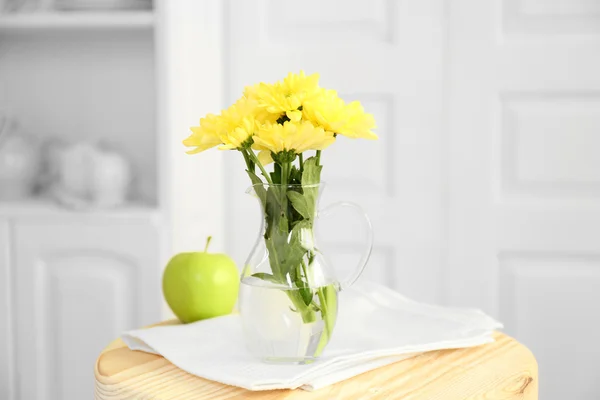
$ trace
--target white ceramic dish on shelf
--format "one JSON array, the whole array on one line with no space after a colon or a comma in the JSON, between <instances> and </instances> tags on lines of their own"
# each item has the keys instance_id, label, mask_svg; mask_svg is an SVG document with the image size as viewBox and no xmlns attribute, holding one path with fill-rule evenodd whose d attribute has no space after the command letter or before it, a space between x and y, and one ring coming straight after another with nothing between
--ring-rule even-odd
<instances>
[{"instance_id":1,"label":"white ceramic dish on shelf","mask_svg":"<svg viewBox=\"0 0 600 400\"><path fill-rule=\"evenodd\" d=\"M39 170L39 148L38 141L34 138L18 131L15 121L0 111L0 201L13 200L20 200L28 198L33 193L36 183Z\"/></svg>"},{"instance_id":2,"label":"white ceramic dish on shelf","mask_svg":"<svg viewBox=\"0 0 600 400\"><path fill-rule=\"evenodd\" d=\"M40 4L37 3L30 0L0 0L0 14L4 13L23 12L30 12L35 11L40 8Z\"/></svg>"},{"instance_id":3,"label":"white ceramic dish on shelf","mask_svg":"<svg viewBox=\"0 0 600 400\"><path fill-rule=\"evenodd\" d=\"M133 180L133 173L131 164L127 158L117 150L84 141L70 144L57 141L46 146L46 164L45 169L48 173L45 188L58 203L68 208L77 209L98 209L119 207L128 202Z\"/></svg>"}]
</instances>

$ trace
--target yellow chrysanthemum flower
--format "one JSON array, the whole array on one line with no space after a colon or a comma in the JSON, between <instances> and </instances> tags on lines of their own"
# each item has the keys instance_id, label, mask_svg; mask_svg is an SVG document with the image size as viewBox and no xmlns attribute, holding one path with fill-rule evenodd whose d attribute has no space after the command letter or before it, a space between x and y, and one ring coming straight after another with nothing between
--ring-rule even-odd
<instances>
[{"instance_id":1,"label":"yellow chrysanthemum flower","mask_svg":"<svg viewBox=\"0 0 600 400\"><path fill-rule=\"evenodd\" d=\"M236 101L232 106L222 112L222 116L224 124L224 129L219 134L222 144L218 149L227 150L241 148L251 142L250 139L255 133L257 125L256 119L258 110L258 105L256 101L243 97Z\"/></svg>"},{"instance_id":2,"label":"yellow chrysanthemum flower","mask_svg":"<svg viewBox=\"0 0 600 400\"><path fill-rule=\"evenodd\" d=\"M268 112L279 116L284 113L291 121L296 122L300 121L302 114L300 108L305 100L313 96L319 90L318 83L319 75L317 74L306 76L303 70L298 74L290 73L286 78L273 84L260 83L256 85L247 87L244 92L246 97L256 100L260 106Z\"/></svg>"},{"instance_id":3,"label":"yellow chrysanthemum flower","mask_svg":"<svg viewBox=\"0 0 600 400\"><path fill-rule=\"evenodd\" d=\"M347 120L343 127L336 133L352 138L361 138L373 140L378 139L378 136L371 130L376 128L375 120L372 114L365 113L362 105L358 101L354 101L346 107Z\"/></svg>"},{"instance_id":4,"label":"yellow chrysanthemum flower","mask_svg":"<svg viewBox=\"0 0 600 400\"><path fill-rule=\"evenodd\" d=\"M344 101L340 98L335 90L330 90L320 89L315 95L305 101L302 112L305 119L310 121L316 126L320 126L332 133L339 133L346 123L347 119L346 105Z\"/></svg>"},{"instance_id":5,"label":"yellow chrysanthemum flower","mask_svg":"<svg viewBox=\"0 0 600 400\"><path fill-rule=\"evenodd\" d=\"M277 117L258 107L258 103L254 100L243 97L227 109L222 111L221 115L217 116L210 114L205 118L201 119L200 126L191 128L192 132L191 136L184 140L184 145L197 148L187 153L197 153L218 145L220 150L227 150L240 148L249 145L252 141L250 140L256 131L258 126L266 122L275 122Z\"/></svg>"},{"instance_id":6,"label":"yellow chrysanthemum flower","mask_svg":"<svg viewBox=\"0 0 600 400\"><path fill-rule=\"evenodd\" d=\"M268 122L275 122L279 116L270 113L260 107L256 99L250 98L246 96L243 96L235 102L232 106L222 112L222 116L231 124L235 125L244 119L250 117L257 121L257 123L262 124Z\"/></svg>"},{"instance_id":7,"label":"yellow chrysanthemum flower","mask_svg":"<svg viewBox=\"0 0 600 400\"><path fill-rule=\"evenodd\" d=\"M344 101L340 98L335 90L327 90L321 89L317 94L305 102L302 110L304 118L310 121L317 126L321 126L327 131L353 138L378 139L377 135L371 130L376 127L373 115L365 113L363 108L359 101L355 101L347 105Z\"/></svg>"},{"instance_id":8,"label":"yellow chrysanthemum flower","mask_svg":"<svg viewBox=\"0 0 600 400\"><path fill-rule=\"evenodd\" d=\"M222 143L220 135L224 128L223 118L221 116L217 116L213 114L209 114L200 120L200 126L191 127L192 134L182 142L186 147L194 147L196 148L187 152L189 154L195 154L206 150L216 146Z\"/></svg>"},{"instance_id":9,"label":"yellow chrysanthemum flower","mask_svg":"<svg viewBox=\"0 0 600 400\"><path fill-rule=\"evenodd\" d=\"M308 121L297 123L288 121L283 124L274 124L268 123L262 126L254 137L255 148L259 150L266 150L272 153L277 154L286 151L292 151L297 154L301 153L308 150L322 150L332 144L335 140L334 136L330 133L325 131L322 127L316 127Z\"/></svg>"},{"instance_id":10,"label":"yellow chrysanthemum flower","mask_svg":"<svg viewBox=\"0 0 600 400\"><path fill-rule=\"evenodd\" d=\"M222 144L217 148L221 150L229 150L247 147L251 144L251 139L255 132L257 124L254 118L250 116L234 122L228 121L225 123L229 126L219 135Z\"/></svg>"}]
</instances>

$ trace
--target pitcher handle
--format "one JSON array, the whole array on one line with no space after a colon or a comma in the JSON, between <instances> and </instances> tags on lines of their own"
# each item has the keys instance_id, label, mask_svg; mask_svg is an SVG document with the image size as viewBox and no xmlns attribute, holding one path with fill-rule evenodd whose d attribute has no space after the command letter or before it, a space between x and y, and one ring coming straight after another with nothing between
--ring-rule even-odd
<instances>
[{"instance_id":1,"label":"pitcher handle","mask_svg":"<svg viewBox=\"0 0 600 400\"><path fill-rule=\"evenodd\" d=\"M351 286L360 276L364 270L372 252L373 242L373 231L371 222L368 216L365 212L362 207L354 203L341 201L329 205L318 212L318 218L325 217L333 212L342 208L349 208L354 210L362 217L364 225L366 229L367 237L365 250L362 254L357 266L353 273L349 275L346 279L340 281L340 290L343 290Z\"/></svg>"}]
</instances>

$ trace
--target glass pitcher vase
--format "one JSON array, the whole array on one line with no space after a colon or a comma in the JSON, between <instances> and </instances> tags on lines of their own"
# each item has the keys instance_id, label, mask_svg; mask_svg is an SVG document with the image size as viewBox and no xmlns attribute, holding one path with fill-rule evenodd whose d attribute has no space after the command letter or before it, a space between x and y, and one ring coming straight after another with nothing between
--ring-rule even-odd
<instances>
[{"instance_id":1,"label":"glass pitcher vase","mask_svg":"<svg viewBox=\"0 0 600 400\"><path fill-rule=\"evenodd\" d=\"M256 184L246 191L258 199L263 217L258 238L245 264L241 277L239 304L247 347L252 354L267 362L298 363L310 362L320 356L330 339L335 325L338 307L338 292L354 283L364 269L371 253L373 238L371 223L362 209L356 204L345 202L335 203L320 211L316 208L324 183L310 185ZM315 241L314 228L319 219L342 207L351 208L358 212L362 218L367 233L365 249L356 268L346 279L339 281Z\"/></svg>"}]
</instances>

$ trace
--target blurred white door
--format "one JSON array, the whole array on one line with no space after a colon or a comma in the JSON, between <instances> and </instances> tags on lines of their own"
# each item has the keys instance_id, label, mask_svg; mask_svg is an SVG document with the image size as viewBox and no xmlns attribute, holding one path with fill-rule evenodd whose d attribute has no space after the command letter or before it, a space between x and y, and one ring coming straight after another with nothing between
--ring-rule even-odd
<instances>
[{"instance_id":1,"label":"blurred white door","mask_svg":"<svg viewBox=\"0 0 600 400\"><path fill-rule=\"evenodd\" d=\"M263 81L271 83L303 68L308 73L320 73L322 87L336 89L345 100L360 100L367 111L375 115L381 140L374 142L339 138L333 146L323 152L323 180L327 182L322 207L335 200L353 201L363 206L373 221L376 245L364 276L395 288L418 299L436 302L440 294L440 277L442 209L440 198L443 189L440 183L441 157L443 9L441 0L401 2L378 0L280 2L275 0L232 2L225 12L226 35L225 60L227 68L225 74L227 101L232 102L241 95L245 85ZM226 213L229 250L240 264L244 261L258 235L260 217L258 204L243 192L250 184L240 155L230 151L226 157ZM340 275L350 272L362 251L359 220L351 214L340 214L326 224L324 239L319 245L332 260Z\"/></svg>"},{"instance_id":2,"label":"blurred white door","mask_svg":"<svg viewBox=\"0 0 600 400\"><path fill-rule=\"evenodd\" d=\"M507 332L517 337L535 353L540 367L540 398L546 400L587 400L600 398L600 373L597 364L600 357L600 151L600 2L565 0L506 0L502 1L450 0L449 5L447 128L449 154L446 167L449 192L447 300L456 304L481 307L497 316L505 323Z\"/></svg>"},{"instance_id":3,"label":"blurred white door","mask_svg":"<svg viewBox=\"0 0 600 400\"><path fill-rule=\"evenodd\" d=\"M225 106L235 100L247 84L279 79L291 71L320 72L322 86L336 88L344 98L361 100L378 121L379 142L341 140L323 154L324 178L329 184L323 203L345 198L363 205L374 221L376 246L365 275L420 300L482 308L505 322L506 330L530 347L540 362L541 398L545 400L584 400L600 398L600 377L595 366L600 350L597 340L600 321L600 110L600 2L584 0L488 0L360 1L328 2L308 0L300 4L273 0L249 0L241 2L202 2L212 7L188 18L202 17L206 27L225 27L192 38L177 59L182 65L194 61L181 83L181 95L188 93L189 80L202 66L201 53L210 61L205 74L225 83ZM227 249L241 265L258 234L260 214L254 200L242 193L249 184L241 158L234 152L201 154L197 159L225 158L225 171L210 164L189 178L191 188L201 174L209 174L213 184L192 203L184 196L175 204L201 210L206 225L194 221L195 232L207 226L227 233ZM352 236L351 216L336 220L343 232L331 237L324 249L341 266L357 255L357 238ZM219 108L208 100L221 97L209 80L201 82L206 101L196 110L190 110L185 96L178 104L195 118ZM224 193L213 189L224 181ZM211 223L224 217L224 226ZM222 60L223 69L213 69Z\"/></svg>"}]
</instances>

